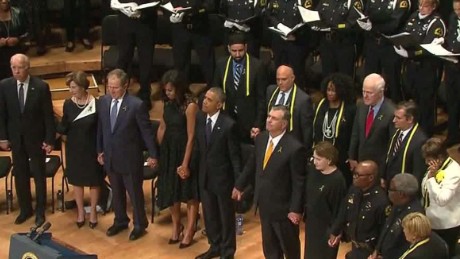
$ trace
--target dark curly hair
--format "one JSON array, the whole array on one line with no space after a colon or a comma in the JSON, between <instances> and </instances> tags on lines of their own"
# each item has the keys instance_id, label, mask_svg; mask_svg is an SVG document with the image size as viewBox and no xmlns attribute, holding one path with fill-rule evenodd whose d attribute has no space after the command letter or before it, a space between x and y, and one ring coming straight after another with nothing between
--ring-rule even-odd
<instances>
[{"instance_id":1,"label":"dark curly hair","mask_svg":"<svg viewBox=\"0 0 460 259\"><path fill-rule=\"evenodd\" d=\"M355 101L354 88L354 83L353 79L349 76L341 73L334 73L324 78L321 84L321 91L326 98L327 94L327 87L330 81L334 84L336 94L339 100L343 101L346 103L351 103Z\"/></svg>"}]
</instances>

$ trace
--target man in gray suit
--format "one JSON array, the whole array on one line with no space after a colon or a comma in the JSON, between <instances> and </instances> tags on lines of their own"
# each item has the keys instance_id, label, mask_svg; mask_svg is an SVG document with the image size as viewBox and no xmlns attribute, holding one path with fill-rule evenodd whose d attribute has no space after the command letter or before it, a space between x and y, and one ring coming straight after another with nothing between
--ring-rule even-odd
<instances>
[{"instance_id":1,"label":"man in gray suit","mask_svg":"<svg viewBox=\"0 0 460 259\"><path fill-rule=\"evenodd\" d=\"M394 106L391 101L384 98L385 82L383 78L378 74L369 74L364 80L363 85L363 102L358 105L352 131L348 162L352 171L357 166L358 162L366 160L371 160L376 162L379 167L379 171L382 172L384 168L386 155L390 139L394 132L394 126L392 122L394 115Z\"/></svg>"},{"instance_id":2,"label":"man in gray suit","mask_svg":"<svg viewBox=\"0 0 460 259\"><path fill-rule=\"evenodd\" d=\"M128 192L133 208L134 228L129 237L130 240L135 240L145 234L145 229L148 225L144 207L143 184L143 166L144 162L143 155L144 146L148 148L149 156L147 163L153 168L157 163L157 152L154 143L154 138L147 108L140 99L126 93L128 79L126 73L120 69L115 69L107 75L109 94L100 98L98 114L99 118L97 141L98 157L99 163L104 166L113 189L113 205L115 213L114 223L107 231L107 236L113 236L127 228L130 220L126 213L126 192Z\"/></svg>"}]
</instances>

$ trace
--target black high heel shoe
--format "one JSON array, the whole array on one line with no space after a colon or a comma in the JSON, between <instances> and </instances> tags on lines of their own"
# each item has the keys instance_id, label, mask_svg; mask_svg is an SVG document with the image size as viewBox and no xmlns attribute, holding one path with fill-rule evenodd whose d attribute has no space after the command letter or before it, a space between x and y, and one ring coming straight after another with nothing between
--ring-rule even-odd
<instances>
[{"instance_id":1,"label":"black high heel shoe","mask_svg":"<svg viewBox=\"0 0 460 259\"><path fill-rule=\"evenodd\" d=\"M89 221L89 227L92 229L94 229L98 224L97 220L96 222L93 222Z\"/></svg>"},{"instance_id":2,"label":"black high heel shoe","mask_svg":"<svg viewBox=\"0 0 460 259\"><path fill-rule=\"evenodd\" d=\"M85 220L81 221L77 221L76 224L78 228L80 228L84 226L85 222Z\"/></svg>"},{"instance_id":3,"label":"black high heel shoe","mask_svg":"<svg viewBox=\"0 0 460 259\"><path fill-rule=\"evenodd\" d=\"M198 231L199 227L199 224L200 216L198 213L197 217L193 231L191 239L189 243L185 243L181 242L179 245L179 249L183 249L188 247L192 245L194 242L194 236L197 231ZM185 239L181 240L184 241L184 240Z\"/></svg>"},{"instance_id":4,"label":"black high heel shoe","mask_svg":"<svg viewBox=\"0 0 460 259\"><path fill-rule=\"evenodd\" d=\"M183 234L184 226L181 224L179 228L178 237L177 239L169 239L168 244L175 244L179 243L180 239L180 238Z\"/></svg>"}]
</instances>

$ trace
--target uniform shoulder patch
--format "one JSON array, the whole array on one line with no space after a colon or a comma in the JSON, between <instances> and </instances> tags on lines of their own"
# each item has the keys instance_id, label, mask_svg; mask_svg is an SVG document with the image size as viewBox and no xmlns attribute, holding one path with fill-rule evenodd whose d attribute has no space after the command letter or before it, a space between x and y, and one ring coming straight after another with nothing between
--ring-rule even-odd
<instances>
[{"instance_id":1,"label":"uniform shoulder patch","mask_svg":"<svg viewBox=\"0 0 460 259\"><path fill-rule=\"evenodd\" d=\"M261 0L260 3L260 4L262 7L267 6L267 0Z\"/></svg>"},{"instance_id":2,"label":"uniform shoulder patch","mask_svg":"<svg viewBox=\"0 0 460 259\"><path fill-rule=\"evenodd\" d=\"M311 0L306 0L304 4L304 7L308 9L308 8L312 8L313 5Z\"/></svg>"},{"instance_id":3,"label":"uniform shoulder patch","mask_svg":"<svg viewBox=\"0 0 460 259\"><path fill-rule=\"evenodd\" d=\"M385 209L385 216L388 217L392 210L392 209L391 205L388 205Z\"/></svg>"},{"instance_id":4,"label":"uniform shoulder patch","mask_svg":"<svg viewBox=\"0 0 460 259\"><path fill-rule=\"evenodd\" d=\"M399 7L402 8L406 9L407 7L408 9L409 4L407 0L402 0L400 3Z\"/></svg>"},{"instance_id":5,"label":"uniform shoulder patch","mask_svg":"<svg viewBox=\"0 0 460 259\"><path fill-rule=\"evenodd\" d=\"M359 10L363 10L362 4L361 1L355 1L354 3L354 7Z\"/></svg>"},{"instance_id":6,"label":"uniform shoulder patch","mask_svg":"<svg viewBox=\"0 0 460 259\"><path fill-rule=\"evenodd\" d=\"M440 28L436 28L434 31L434 34L437 36L442 37L444 35L443 28L439 27Z\"/></svg>"}]
</instances>

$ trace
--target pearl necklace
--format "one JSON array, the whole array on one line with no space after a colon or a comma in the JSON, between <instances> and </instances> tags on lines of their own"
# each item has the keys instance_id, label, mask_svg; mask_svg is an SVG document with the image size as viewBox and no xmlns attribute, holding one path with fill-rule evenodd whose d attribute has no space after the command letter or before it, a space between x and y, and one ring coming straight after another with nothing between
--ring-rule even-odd
<instances>
[{"instance_id":1,"label":"pearl necklace","mask_svg":"<svg viewBox=\"0 0 460 259\"><path fill-rule=\"evenodd\" d=\"M90 94L87 94L86 99L83 105L81 105L78 103L78 99L76 97L72 97L73 102L75 103L78 108L82 109L87 106L88 103L90 98L89 95Z\"/></svg>"}]
</instances>

